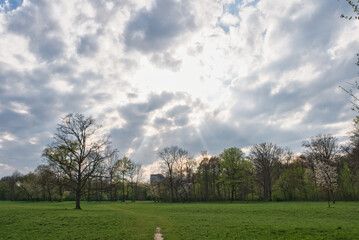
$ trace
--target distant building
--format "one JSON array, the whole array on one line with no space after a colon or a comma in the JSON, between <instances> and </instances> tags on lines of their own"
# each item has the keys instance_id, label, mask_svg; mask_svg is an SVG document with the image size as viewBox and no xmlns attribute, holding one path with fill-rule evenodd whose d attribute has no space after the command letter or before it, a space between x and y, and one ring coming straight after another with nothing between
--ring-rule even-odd
<instances>
[{"instance_id":1,"label":"distant building","mask_svg":"<svg viewBox=\"0 0 359 240\"><path fill-rule=\"evenodd\" d=\"M151 174L150 177L150 183L157 182L155 181L160 181L164 180L164 176L161 174Z\"/></svg>"}]
</instances>

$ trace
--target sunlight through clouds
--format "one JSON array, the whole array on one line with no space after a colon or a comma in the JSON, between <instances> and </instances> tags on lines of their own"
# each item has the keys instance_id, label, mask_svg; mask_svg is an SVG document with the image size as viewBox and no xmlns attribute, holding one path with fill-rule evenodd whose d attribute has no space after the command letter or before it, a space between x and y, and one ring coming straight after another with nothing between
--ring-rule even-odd
<instances>
[{"instance_id":1,"label":"sunlight through clouds","mask_svg":"<svg viewBox=\"0 0 359 240\"><path fill-rule=\"evenodd\" d=\"M148 172L156 167L156 151L170 145L177 145L197 155L203 149L214 155L219 154L224 148L233 147L248 149L251 145L266 141L273 141L277 144L289 146L295 151L300 151L302 140L321 133L330 133L343 137L353 117L346 93L338 89L339 85L355 81L357 74L355 49L359 49L359 27L357 23L340 19L339 14L351 11L342 1L276 0L171 0L105 1L83 0L65 1L8 0L0 2L0 132L12 137L11 144L1 136L0 160L7 169L33 169L40 160L42 149L51 141L50 137L62 117L71 112L92 115L111 137L114 147L119 149L121 155L126 154L136 162L143 163Z\"/></svg>"}]
</instances>

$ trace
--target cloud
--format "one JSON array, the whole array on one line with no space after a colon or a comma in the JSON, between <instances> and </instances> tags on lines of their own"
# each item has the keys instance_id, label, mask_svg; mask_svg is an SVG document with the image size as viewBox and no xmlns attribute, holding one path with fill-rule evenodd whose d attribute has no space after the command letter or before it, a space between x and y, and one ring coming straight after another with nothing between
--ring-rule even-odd
<instances>
[{"instance_id":1,"label":"cloud","mask_svg":"<svg viewBox=\"0 0 359 240\"><path fill-rule=\"evenodd\" d=\"M213 0L184 1L172 0L105 1L87 0L61 1L28 0L14 5L0 5L0 134L0 163L9 168L23 171L33 169L42 162L41 152L48 143L62 117L71 112L92 115L102 127L103 133L110 133L114 147L151 169L157 160L156 152L166 146L177 145L197 155L204 149L215 156L226 148L235 146L248 149L251 145L266 141L271 141L281 146L289 146L295 151L301 151L301 141L321 133L331 133L342 138L349 130L351 120L356 113L351 112L348 97L338 86L355 81L357 77L356 58L355 54L359 46L359 27L353 22L340 19L340 13L349 14L351 10L344 1L331 4L321 1L297 0L293 1L275 0L244 1L232 0L221 1Z\"/></svg>"},{"instance_id":2,"label":"cloud","mask_svg":"<svg viewBox=\"0 0 359 240\"><path fill-rule=\"evenodd\" d=\"M22 35L29 40L29 50L35 54L43 60L48 61L52 61L61 56L63 53L65 45L60 36L61 32L58 24L51 16L51 14L42 14L42 12L52 12L51 6L45 1L36 1L36 5L32 3L24 5L16 11L12 15L8 15L9 19L7 29L11 32Z\"/></svg>"},{"instance_id":3,"label":"cloud","mask_svg":"<svg viewBox=\"0 0 359 240\"><path fill-rule=\"evenodd\" d=\"M190 1L162 0L156 0L153 7L149 10L143 9L136 14L129 22L126 28L124 36L125 36L125 42L128 49L135 49L144 52L154 52L163 50L172 45L180 36L183 37L188 31L192 31L196 27L194 17L190 10Z\"/></svg>"},{"instance_id":4,"label":"cloud","mask_svg":"<svg viewBox=\"0 0 359 240\"><path fill-rule=\"evenodd\" d=\"M77 50L78 54L87 56L91 56L92 55L98 51L98 45L96 36L86 35L88 36L81 37L79 44L78 42Z\"/></svg>"},{"instance_id":5,"label":"cloud","mask_svg":"<svg viewBox=\"0 0 359 240\"><path fill-rule=\"evenodd\" d=\"M12 173L16 171L16 169L15 168L10 166L6 164L0 163L0 176L8 176L12 174Z\"/></svg>"}]
</instances>

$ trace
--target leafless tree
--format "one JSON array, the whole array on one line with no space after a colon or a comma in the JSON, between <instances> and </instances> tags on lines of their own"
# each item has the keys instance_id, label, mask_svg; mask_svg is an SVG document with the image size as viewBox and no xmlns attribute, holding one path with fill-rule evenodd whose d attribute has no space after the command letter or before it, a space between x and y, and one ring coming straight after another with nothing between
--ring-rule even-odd
<instances>
[{"instance_id":1,"label":"leafless tree","mask_svg":"<svg viewBox=\"0 0 359 240\"><path fill-rule=\"evenodd\" d=\"M282 148L272 143L261 143L261 144L253 146L250 151L250 158L256 169L257 180L263 188L264 198L268 201L272 201L272 188L275 175L275 171L277 170L284 152Z\"/></svg>"},{"instance_id":2,"label":"leafless tree","mask_svg":"<svg viewBox=\"0 0 359 240\"><path fill-rule=\"evenodd\" d=\"M162 167L166 176L168 177L169 181L169 185L171 196L170 195L172 203L174 200L174 194L175 188L174 183L176 171L176 169L178 162L182 159L189 157L189 153L185 150L176 146L169 146L171 147L166 147L162 150L157 153L158 157L162 160Z\"/></svg>"},{"instance_id":3,"label":"leafless tree","mask_svg":"<svg viewBox=\"0 0 359 240\"><path fill-rule=\"evenodd\" d=\"M85 190L85 187L87 182L101 164L103 162L111 156L115 152L108 151L109 143L110 145L109 138L101 136L99 132L100 126L96 125L95 120L91 117L86 117L81 114L70 114L63 118L61 123L59 124L52 143L44 150L43 155L47 160L51 164L57 165L69 179L69 186L75 191L76 197L76 209L81 209L80 204L81 197Z\"/></svg>"},{"instance_id":4,"label":"leafless tree","mask_svg":"<svg viewBox=\"0 0 359 240\"><path fill-rule=\"evenodd\" d=\"M132 161L129 169L129 173L128 173L131 186L131 198L133 202L135 201L136 197L137 189L137 185L139 181L142 176L142 165L139 163L134 163Z\"/></svg>"},{"instance_id":5,"label":"leafless tree","mask_svg":"<svg viewBox=\"0 0 359 240\"><path fill-rule=\"evenodd\" d=\"M116 201L117 199L117 186L121 180L121 178L119 170L119 162L120 160L116 150L115 149L116 153L114 154L104 162L104 166L106 177L108 180L109 192L110 200L112 201Z\"/></svg>"}]
</instances>

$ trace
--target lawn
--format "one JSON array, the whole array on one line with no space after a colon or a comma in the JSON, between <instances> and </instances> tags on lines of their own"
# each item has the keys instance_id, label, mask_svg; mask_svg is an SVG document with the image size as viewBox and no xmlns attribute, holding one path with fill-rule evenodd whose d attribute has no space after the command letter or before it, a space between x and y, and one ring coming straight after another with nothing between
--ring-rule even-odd
<instances>
[{"instance_id":1,"label":"lawn","mask_svg":"<svg viewBox=\"0 0 359 240\"><path fill-rule=\"evenodd\" d=\"M51 203L47 202L0 202L0 239L137 239L153 239L153 235L157 226L161 227L161 231L165 240L176 239L281 239L359 239L359 202L339 202L329 209L326 202L277 202L269 203L265 202L239 203L178 203L174 204L168 203L138 202L134 203L106 202L82 202L82 210L74 210L74 202Z\"/></svg>"}]
</instances>

